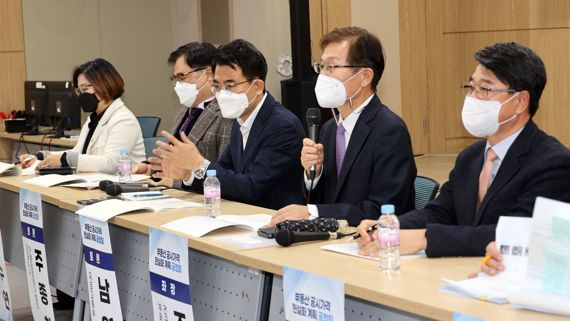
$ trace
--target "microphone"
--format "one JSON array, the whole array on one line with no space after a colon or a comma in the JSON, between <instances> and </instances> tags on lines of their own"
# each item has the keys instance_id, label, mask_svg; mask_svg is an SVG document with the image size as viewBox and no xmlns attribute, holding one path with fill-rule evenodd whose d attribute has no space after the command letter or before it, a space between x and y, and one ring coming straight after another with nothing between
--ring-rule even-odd
<instances>
[{"instance_id":1,"label":"microphone","mask_svg":"<svg viewBox=\"0 0 570 321\"><path fill-rule=\"evenodd\" d=\"M115 182L108 180L103 180L99 182L99 190L104 191L106 191L106 188L111 185L131 186L132 187L152 187L154 186L146 183L121 183Z\"/></svg>"},{"instance_id":2,"label":"microphone","mask_svg":"<svg viewBox=\"0 0 570 321\"><path fill-rule=\"evenodd\" d=\"M318 143L319 129L321 118L320 108L308 108L306 114L306 119L308 131L308 135L310 139L317 143ZM314 179L316 175L315 167L313 164L310 168L310 180Z\"/></svg>"},{"instance_id":3,"label":"microphone","mask_svg":"<svg viewBox=\"0 0 570 321\"><path fill-rule=\"evenodd\" d=\"M335 232L302 232L292 231L287 229L283 229L276 233L276 242L280 245L286 247L292 244L301 242L323 240L336 239L344 236L343 234Z\"/></svg>"},{"instance_id":4,"label":"microphone","mask_svg":"<svg viewBox=\"0 0 570 321\"><path fill-rule=\"evenodd\" d=\"M136 192L155 191L160 191L166 189L165 187L153 187L131 186L126 186L115 184L111 184L113 185L108 185L105 190L106 194L110 196L118 196L119 194L126 193Z\"/></svg>"}]
</instances>

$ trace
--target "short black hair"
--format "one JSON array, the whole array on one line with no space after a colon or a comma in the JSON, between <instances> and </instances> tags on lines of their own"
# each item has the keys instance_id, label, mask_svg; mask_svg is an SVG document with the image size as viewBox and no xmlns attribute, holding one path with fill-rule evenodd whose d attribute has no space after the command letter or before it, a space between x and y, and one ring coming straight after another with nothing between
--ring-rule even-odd
<instances>
[{"instance_id":1,"label":"short black hair","mask_svg":"<svg viewBox=\"0 0 570 321\"><path fill-rule=\"evenodd\" d=\"M211 66L213 61L216 54L217 49L211 43L205 42L191 42L178 48L169 55L168 62L169 65L174 65L179 58L183 56L188 66L194 69L196 68L205 67Z\"/></svg>"},{"instance_id":2,"label":"short black hair","mask_svg":"<svg viewBox=\"0 0 570 321\"><path fill-rule=\"evenodd\" d=\"M474 55L479 64L492 71L499 80L509 86L509 89L520 91L526 90L530 93L529 110L531 118L537 112L540 98L547 81L547 78L544 64L540 57L531 49L511 41L510 43L497 43L491 46L486 47L479 51Z\"/></svg>"},{"instance_id":3,"label":"short black hair","mask_svg":"<svg viewBox=\"0 0 570 321\"><path fill-rule=\"evenodd\" d=\"M371 83L371 89L375 92L384 70L385 66L385 56L383 47L377 36L363 28L353 27L336 28L324 35L320 42L321 49L323 49L331 43L336 43L344 41L348 41L350 45L347 56L347 63L351 65L360 66L365 66L372 69L374 73Z\"/></svg>"},{"instance_id":4,"label":"short black hair","mask_svg":"<svg viewBox=\"0 0 570 321\"><path fill-rule=\"evenodd\" d=\"M217 54L214 60L213 67L214 72L216 66L228 66L234 69L236 65L241 68L243 75L250 81L257 78L265 81L268 69L266 60L262 53L249 42L242 39L237 39L219 47Z\"/></svg>"}]
</instances>

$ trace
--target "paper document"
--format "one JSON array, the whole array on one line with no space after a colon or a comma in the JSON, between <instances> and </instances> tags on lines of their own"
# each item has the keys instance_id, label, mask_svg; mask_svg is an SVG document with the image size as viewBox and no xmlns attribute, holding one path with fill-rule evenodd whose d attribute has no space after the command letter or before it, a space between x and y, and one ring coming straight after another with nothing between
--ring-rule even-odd
<instances>
[{"instance_id":1,"label":"paper document","mask_svg":"<svg viewBox=\"0 0 570 321\"><path fill-rule=\"evenodd\" d=\"M275 239L264 238L258 235L257 232L252 233L233 235L228 235L220 236L213 238L217 241L228 244L232 246L237 247L241 249L253 249L269 247L275 246L276 247L278 246Z\"/></svg>"},{"instance_id":2,"label":"paper document","mask_svg":"<svg viewBox=\"0 0 570 321\"><path fill-rule=\"evenodd\" d=\"M358 253L359 249L358 245L355 241L350 243L346 243L330 244L322 246L321 249L325 250L339 253L349 255L366 259L378 261L380 258L376 257L361 255ZM402 255L400 259L409 259L414 258L425 257L425 251L420 251L419 253L411 255Z\"/></svg>"},{"instance_id":3,"label":"paper document","mask_svg":"<svg viewBox=\"0 0 570 321\"><path fill-rule=\"evenodd\" d=\"M39 160L35 160L33 164L32 162L32 165L22 170L20 175L23 176L32 176L37 174L35 172L36 168L41 161Z\"/></svg>"},{"instance_id":4,"label":"paper document","mask_svg":"<svg viewBox=\"0 0 570 321\"><path fill-rule=\"evenodd\" d=\"M496 242L497 248L501 251L506 269L495 276L490 276L482 272L476 278L459 281L455 281L447 279L443 279L444 283L442 290L446 292L458 294L477 299L484 300L500 304L508 303L508 299L507 295L508 291L515 291L519 288L526 272L526 268L529 250L528 246L532 224L532 219L524 217L509 217L501 216L496 229Z\"/></svg>"},{"instance_id":5,"label":"paper document","mask_svg":"<svg viewBox=\"0 0 570 321\"><path fill-rule=\"evenodd\" d=\"M538 197L534 206L532 232L530 236L528 264L526 274L520 291L509 291L508 297L510 302L518 307L545 312L570 315L570 204L544 198Z\"/></svg>"},{"instance_id":6,"label":"paper document","mask_svg":"<svg viewBox=\"0 0 570 321\"><path fill-rule=\"evenodd\" d=\"M60 186L78 188L90 189L94 189L99 188L99 182L103 180L109 180L113 182L119 182L119 176L117 175L113 176L109 175L103 179L91 181L66 184ZM139 174L132 174L131 177L131 181L134 183L147 179L150 176Z\"/></svg>"},{"instance_id":7,"label":"paper document","mask_svg":"<svg viewBox=\"0 0 570 321\"><path fill-rule=\"evenodd\" d=\"M13 164L6 163L0 162L0 175L13 176L21 175L20 174L21 170L20 166Z\"/></svg>"},{"instance_id":8,"label":"paper document","mask_svg":"<svg viewBox=\"0 0 570 321\"><path fill-rule=\"evenodd\" d=\"M98 182L102 180L107 179L113 176L102 174L87 174L89 175L81 174L65 175L53 174L49 174L31 178L24 181L26 183L44 187L50 187L59 185L65 183L93 182Z\"/></svg>"},{"instance_id":9,"label":"paper document","mask_svg":"<svg viewBox=\"0 0 570 321\"><path fill-rule=\"evenodd\" d=\"M140 210L147 210L157 212L169 209L175 209L199 207L204 206L200 203L190 202L174 198L170 198L164 199L142 201L127 201L116 199L112 199L103 201L84 207L77 211L77 214L81 215L100 221L106 221L117 215Z\"/></svg>"},{"instance_id":10,"label":"paper document","mask_svg":"<svg viewBox=\"0 0 570 321\"><path fill-rule=\"evenodd\" d=\"M165 228L196 237L201 237L215 230L232 226L256 231L260 228L269 224L272 215L266 214L254 214L252 215L221 215L215 218L208 216L195 216L187 217L173 221L163 225Z\"/></svg>"}]
</instances>

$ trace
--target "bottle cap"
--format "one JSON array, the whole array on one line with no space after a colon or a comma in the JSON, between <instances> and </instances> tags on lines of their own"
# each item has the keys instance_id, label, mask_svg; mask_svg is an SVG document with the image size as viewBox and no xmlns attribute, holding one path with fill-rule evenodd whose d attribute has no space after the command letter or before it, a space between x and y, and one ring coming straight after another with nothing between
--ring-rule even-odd
<instances>
[{"instance_id":1,"label":"bottle cap","mask_svg":"<svg viewBox=\"0 0 570 321\"><path fill-rule=\"evenodd\" d=\"M214 169L209 169L211 170L207 170L207 176L209 177L214 176L215 178L216 174L216 170Z\"/></svg>"},{"instance_id":2,"label":"bottle cap","mask_svg":"<svg viewBox=\"0 0 570 321\"><path fill-rule=\"evenodd\" d=\"M395 213L395 208L393 204L383 204L385 205L381 205L381 212L382 214Z\"/></svg>"}]
</instances>

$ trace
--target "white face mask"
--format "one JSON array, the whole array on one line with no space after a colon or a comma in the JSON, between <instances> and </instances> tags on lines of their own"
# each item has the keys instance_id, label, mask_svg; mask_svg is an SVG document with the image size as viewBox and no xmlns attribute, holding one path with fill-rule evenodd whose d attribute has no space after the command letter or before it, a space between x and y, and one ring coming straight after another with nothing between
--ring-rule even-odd
<instances>
[{"instance_id":1,"label":"white face mask","mask_svg":"<svg viewBox=\"0 0 570 321\"><path fill-rule=\"evenodd\" d=\"M465 128L471 135L478 137L488 137L494 135L498 130L500 125L510 122L518 116L516 113L510 118L502 122L499 122L499 115L501 107L519 94L517 93L503 103L492 100L482 100L468 96L466 96L462 110L462 121Z\"/></svg>"},{"instance_id":2,"label":"white face mask","mask_svg":"<svg viewBox=\"0 0 570 321\"><path fill-rule=\"evenodd\" d=\"M220 92L215 94L220 110L222 114L223 118L231 119L235 119L241 116L250 103L246 94L253 84L253 82L246 91L242 93L235 93L225 89L221 90ZM251 100L254 100L257 95L256 96Z\"/></svg>"},{"instance_id":3,"label":"white face mask","mask_svg":"<svg viewBox=\"0 0 570 321\"><path fill-rule=\"evenodd\" d=\"M351 97L347 98L346 88L343 84L350 80L360 73L360 71L343 82L333 77L328 76L323 74L319 74L315 87L315 92L317 100L320 106L324 108L336 108L340 107L344 104L347 99L351 100L360 90L360 89L356 92Z\"/></svg>"},{"instance_id":4,"label":"white face mask","mask_svg":"<svg viewBox=\"0 0 570 321\"><path fill-rule=\"evenodd\" d=\"M192 84L182 81L177 81L174 89L178 96L181 104L188 107L192 107L192 106L196 99L199 92L207 83L207 82L201 87L198 90L196 84ZM202 73L197 82L198 83L204 74Z\"/></svg>"}]
</instances>

